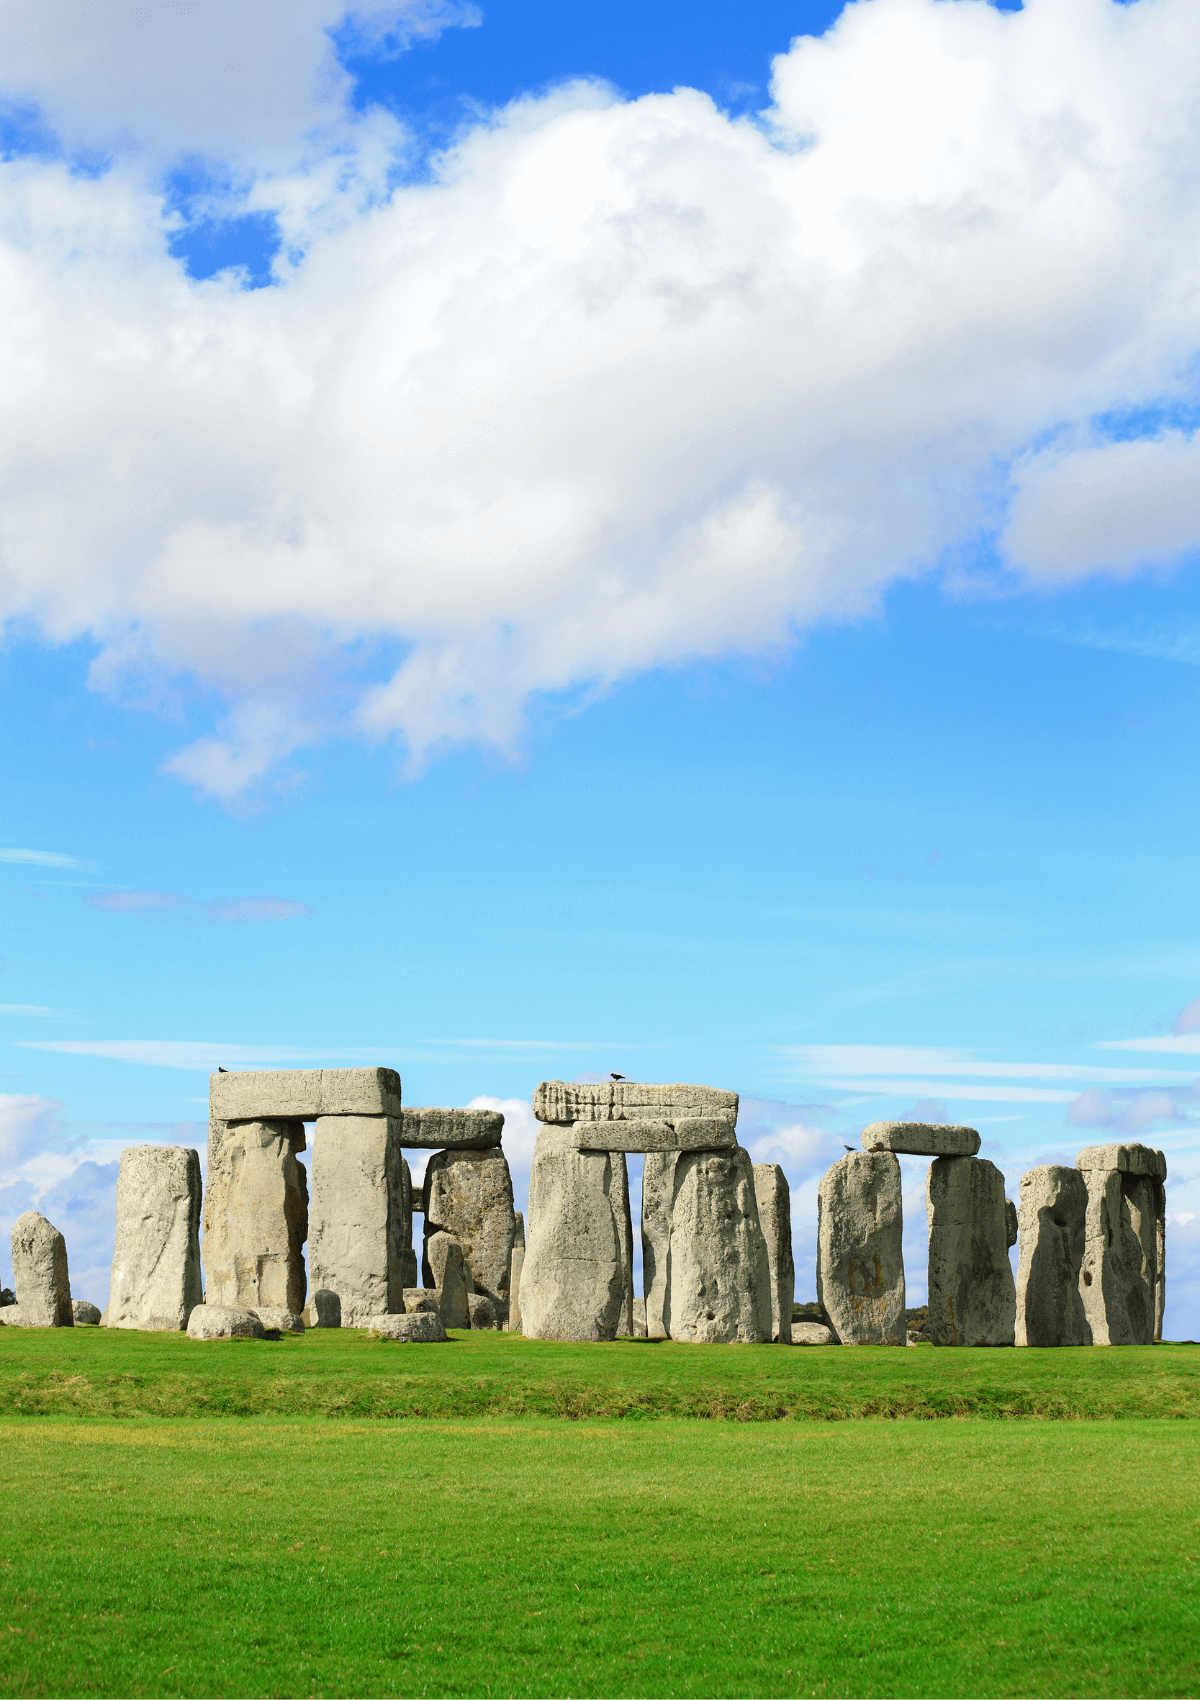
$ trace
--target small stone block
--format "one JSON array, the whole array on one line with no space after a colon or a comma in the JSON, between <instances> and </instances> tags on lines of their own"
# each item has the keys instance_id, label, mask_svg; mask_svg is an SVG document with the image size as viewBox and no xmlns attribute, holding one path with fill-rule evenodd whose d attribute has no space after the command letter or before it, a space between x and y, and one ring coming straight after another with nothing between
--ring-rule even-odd
<instances>
[{"instance_id":1,"label":"small stone block","mask_svg":"<svg viewBox=\"0 0 1200 1700\"><path fill-rule=\"evenodd\" d=\"M401 1080L396 1070L388 1068L356 1068L346 1069L243 1071L210 1075L210 1116L225 1121L294 1118L310 1122L324 1116L399 1116L401 1112Z\"/></svg>"},{"instance_id":2,"label":"small stone block","mask_svg":"<svg viewBox=\"0 0 1200 1700\"><path fill-rule=\"evenodd\" d=\"M431 1343L447 1341L448 1337L439 1316L423 1312L415 1314L388 1314L372 1317L368 1324L368 1337L406 1343Z\"/></svg>"},{"instance_id":3,"label":"small stone block","mask_svg":"<svg viewBox=\"0 0 1200 1700\"><path fill-rule=\"evenodd\" d=\"M435 1150L450 1149L487 1149L500 1145L504 1121L503 1114L495 1111L461 1108L424 1107L407 1107L402 1112L401 1144L406 1148Z\"/></svg>"},{"instance_id":4,"label":"small stone block","mask_svg":"<svg viewBox=\"0 0 1200 1700\"><path fill-rule=\"evenodd\" d=\"M259 1318L267 1334L284 1332L305 1333L305 1324L302 1315L276 1308L256 1306L253 1311Z\"/></svg>"},{"instance_id":5,"label":"small stone block","mask_svg":"<svg viewBox=\"0 0 1200 1700\"><path fill-rule=\"evenodd\" d=\"M1128 1145L1117 1144L1086 1148L1078 1154L1074 1164L1080 1171L1097 1170L1123 1172L1165 1182L1167 1171L1166 1157L1162 1151L1135 1143Z\"/></svg>"},{"instance_id":6,"label":"small stone block","mask_svg":"<svg viewBox=\"0 0 1200 1700\"><path fill-rule=\"evenodd\" d=\"M839 1343L832 1330L822 1324L811 1322L793 1322L791 1344L796 1345L834 1346Z\"/></svg>"},{"instance_id":7,"label":"small stone block","mask_svg":"<svg viewBox=\"0 0 1200 1700\"><path fill-rule=\"evenodd\" d=\"M866 1151L891 1151L896 1153L935 1157L946 1156L974 1156L980 1148L981 1139L977 1130L964 1126L881 1121L870 1124L862 1131L861 1142Z\"/></svg>"},{"instance_id":8,"label":"small stone block","mask_svg":"<svg viewBox=\"0 0 1200 1700\"><path fill-rule=\"evenodd\" d=\"M86 1325L90 1326L99 1325L102 1314L99 1308L87 1301L79 1300L72 1300L72 1309L75 1326Z\"/></svg>"},{"instance_id":9,"label":"small stone block","mask_svg":"<svg viewBox=\"0 0 1200 1700\"><path fill-rule=\"evenodd\" d=\"M265 1331L261 1320L252 1309L202 1304L192 1309L187 1328L187 1336L194 1340L211 1340L249 1337L263 1339Z\"/></svg>"}]
</instances>

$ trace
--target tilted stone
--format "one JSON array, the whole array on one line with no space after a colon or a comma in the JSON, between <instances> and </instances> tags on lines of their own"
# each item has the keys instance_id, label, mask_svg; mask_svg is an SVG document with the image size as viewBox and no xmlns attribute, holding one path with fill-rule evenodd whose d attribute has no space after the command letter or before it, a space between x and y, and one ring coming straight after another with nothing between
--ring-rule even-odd
<instances>
[{"instance_id":1,"label":"tilted stone","mask_svg":"<svg viewBox=\"0 0 1200 1700\"><path fill-rule=\"evenodd\" d=\"M1167 1164L1165 1154L1159 1150L1135 1143L1127 1145L1116 1144L1086 1148L1077 1155L1075 1165L1078 1170L1116 1171L1137 1176L1143 1176L1162 1182L1167 1177Z\"/></svg>"},{"instance_id":2,"label":"tilted stone","mask_svg":"<svg viewBox=\"0 0 1200 1700\"><path fill-rule=\"evenodd\" d=\"M979 1133L971 1127L891 1121L870 1123L862 1132L861 1143L866 1151L891 1151L896 1153L929 1156L956 1155L973 1156L979 1151L981 1141Z\"/></svg>"},{"instance_id":3,"label":"tilted stone","mask_svg":"<svg viewBox=\"0 0 1200 1700\"><path fill-rule=\"evenodd\" d=\"M671 1122L638 1119L623 1121L581 1121L572 1125L572 1141L576 1149L632 1153L733 1148L737 1142L736 1128L732 1122L720 1117L694 1117Z\"/></svg>"},{"instance_id":4,"label":"tilted stone","mask_svg":"<svg viewBox=\"0 0 1200 1700\"><path fill-rule=\"evenodd\" d=\"M434 1285L439 1295L439 1312L444 1326L459 1329L469 1329L471 1325L469 1299L473 1286L469 1267L466 1262L462 1245L455 1237L444 1231L438 1231L425 1241L426 1280Z\"/></svg>"},{"instance_id":5,"label":"tilted stone","mask_svg":"<svg viewBox=\"0 0 1200 1700\"><path fill-rule=\"evenodd\" d=\"M647 1155L643 1170L641 1236L647 1334L650 1339L667 1339L664 1315L669 1269L669 1254L676 1167L680 1153L673 1151Z\"/></svg>"},{"instance_id":6,"label":"tilted stone","mask_svg":"<svg viewBox=\"0 0 1200 1700\"><path fill-rule=\"evenodd\" d=\"M772 1339L771 1277L767 1248L759 1220L752 1163L746 1150L736 1146L732 1151L684 1152L676 1162L663 1325L669 1338L696 1343L767 1343Z\"/></svg>"},{"instance_id":7,"label":"tilted stone","mask_svg":"<svg viewBox=\"0 0 1200 1700\"><path fill-rule=\"evenodd\" d=\"M630 1193L626 1159L623 1152L610 1153L611 1168L610 1203L617 1229L619 1250L622 1266L622 1297L616 1337L628 1338L634 1335L634 1316L633 1312L634 1292L633 1241Z\"/></svg>"},{"instance_id":8,"label":"tilted stone","mask_svg":"<svg viewBox=\"0 0 1200 1700\"><path fill-rule=\"evenodd\" d=\"M963 1156L938 1158L931 1164L927 1185L927 1213L929 1230L928 1299L931 1339L935 1346L1002 1346L1015 1344L1016 1292L1008 1250L1003 1174L989 1160Z\"/></svg>"},{"instance_id":9,"label":"tilted stone","mask_svg":"<svg viewBox=\"0 0 1200 1700\"><path fill-rule=\"evenodd\" d=\"M296 1157L306 1146L304 1125L295 1119L239 1122L224 1125L211 1154L204 1203L204 1236L202 1252L207 1302L213 1306L253 1308L260 1304L294 1313L303 1311L307 1283L302 1249L308 1234L309 1201L306 1171Z\"/></svg>"},{"instance_id":10,"label":"tilted stone","mask_svg":"<svg viewBox=\"0 0 1200 1700\"><path fill-rule=\"evenodd\" d=\"M66 1247L62 1234L41 1214L31 1210L18 1217L12 1229L11 1250L17 1305L21 1312L21 1325L28 1327L74 1327Z\"/></svg>"},{"instance_id":11,"label":"tilted stone","mask_svg":"<svg viewBox=\"0 0 1200 1700\"><path fill-rule=\"evenodd\" d=\"M625 1290L625 1269L616 1217L611 1203L612 1159L606 1152L585 1152L572 1147L570 1128L546 1127L537 1135L529 1188L528 1243L521 1276L520 1307L522 1331L527 1338L587 1341L612 1341L620 1321Z\"/></svg>"},{"instance_id":12,"label":"tilted stone","mask_svg":"<svg viewBox=\"0 0 1200 1700\"><path fill-rule=\"evenodd\" d=\"M823 1346L840 1344L833 1331L823 1324L801 1321L792 1324L792 1344Z\"/></svg>"},{"instance_id":13,"label":"tilted stone","mask_svg":"<svg viewBox=\"0 0 1200 1700\"><path fill-rule=\"evenodd\" d=\"M102 1315L100 1308L87 1301L81 1300L72 1300L73 1321L75 1326L94 1326L99 1325Z\"/></svg>"},{"instance_id":14,"label":"tilted stone","mask_svg":"<svg viewBox=\"0 0 1200 1700\"><path fill-rule=\"evenodd\" d=\"M405 1314L436 1314L440 1316L440 1295L436 1288L414 1288L405 1288L403 1295Z\"/></svg>"},{"instance_id":15,"label":"tilted stone","mask_svg":"<svg viewBox=\"0 0 1200 1700\"><path fill-rule=\"evenodd\" d=\"M402 1112L403 1134L402 1141L405 1147L416 1149L452 1149L477 1150L500 1146L504 1120L503 1113L482 1109L427 1107L406 1107Z\"/></svg>"},{"instance_id":16,"label":"tilted stone","mask_svg":"<svg viewBox=\"0 0 1200 1700\"><path fill-rule=\"evenodd\" d=\"M367 1325L370 1335L374 1338L402 1343L437 1343L447 1341L448 1337L440 1316L425 1312L413 1314L380 1314L368 1320Z\"/></svg>"},{"instance_id":17,"label":"tilted stone","mask_svg":"<svg viewBox=\"0 0 1200 1700\"><path fill-rule=\"evenodd\" d=\"M241 1071L210 1075L210 1115L222 1121L299 1119L306 1122L329 1116L400 1116L402 1108L400 1075L391 1068L351 1068L343 1069Z\"/></svg>"},{"instance_id":18,"label":"tilted stone","mask_svg":"<svg viewBox=\"0 0 1200 1700\"><path fill-rule=\"evenodd\" d=\"M213 1340L237 1338L263 1338L265 1333L263 1325L255 1311L246 1307L226 1306L204 1303L193 1308L186 1331L189 1338L195 1340Z\"/></svg>"},{"instance_id":19,"label":"tilted stone","mask_svg":"<svg viewBox=\"0 0 1200 1700\"><path fill-rule=\"evenodd\" d=\"M1087 1192L1085 1239L1079 1290L1094 1345L1148 1344L1161 1337L1161 1324L1165 1298L1165 1189L1162 1181L1134 1172L1091 1167L1081 1172Z\"/></svg>"},{"instance_id":20,"label":"tilted stone","mask_svg":"<svg viewBox=\"0 0 1200 1700\"><path fill-rule=\"evenodd\" d=\"M772 1341L791 1343L795 1280L792 1247L790 1189L782 1168L775 1164L755 1164L753 1171L759 1220L767 1247L771 1287Z\"/></svg>"},{"instance_id":21,"label":"tilted stone","mask_svg":"<svg viewBox=\"0 0 1200 1700\"><path fill-rule=\"evenodd\" d=\"M505 1326L508 1331L519 1333L522 1329L520 1298L520 1288L525 1252L525 1229L523 1212L516 1211L514 1215L514 1235L510 1269L510 1289L508 1314Z\"/></svg>"},{"instance_id":22,"label":"tilted stone","mask_svg":"<svg viewBox=\"0 0 1200 1700\"><path fill-rule=\"evenodd\" d=\"M151 1325L184 1331L191 1311L203 1298L199 1234L202 1200L202 1181L198 1154L194 1149L145 1145L122 1150L116 1193L116 1230L106 1327L145 1329Z\"/></svg>"},{"instance_id":23,"label":"tilted stone","mask_svg":"<svg viewBox=\"0 0 1200 1700\"><path fill-rule=\"evenodd\" d=\"M512 1184L508 1163L502 1151L494 1148L482 1150L451 1150L435 1152L426 1165L424 1192L426 1237L443 1230L454 1236L462 1247L476 1293L488 1295L501 1319L507 1314L510 1292L510 1274L515 1221Z\"/></svg>"},{"instance_id":24,"label":"tilted stone","mask_svg":"<svg viewBox=\"0 0 1200 1700\"><path fill-rule=\"evenodd\" d=\"M341 1304L341 1327L364 1327L375 1314L400 1314L405 1276L402 1151L399 1118L383 1116L337 1116L317 1120L312 1159L312 1204L309 1261L312 1285L337 1293Z\"/></svg>"},{"instance_id":25,"label":"tilted stone","mask_svg":"<svg viewBox=\"0 0 1200 1700\"><path fill-rule=\"evenodd\" d=\"M1015 1345L1020 1346L1050 1347L1090 1345L1091 1335L1079 1289L1086 1235L1087 1185L1079 1171L1060 1164L1035 1167L1021 1177L1019 1210L1020 1250L1016 1284Z\"/></svg>"},{"instance_id":26,"label":"tilted stone","mask_svg":"<svg viewBox=\"0 0 1200 1700\"><path fill-rule=\"evenodd\" d=\"M651 1120L675 1123L696 1118L719 1118L737 1124L738 1094L701 1085L612 1082L597 1084L575 1084L557 1080L541 1082L533 1095L533 1112L540 1121L562 1125L585 1121Z\"/></svg>"},{"instance_id":27,"label":"tilted stone","mask_svg":"<svg viewBox=\"0 0 1200 1700\"><path fill-rule=\"evenodd\" d=\"M818 1300L839 1343L847 1345L902 1345L906 1343L904 1271L902 1249L903 1225L901 1177L897 1157L889 1151L849 1153L828 1170L819 1184L816 1281Z\"/></svg>"}]
</instances>

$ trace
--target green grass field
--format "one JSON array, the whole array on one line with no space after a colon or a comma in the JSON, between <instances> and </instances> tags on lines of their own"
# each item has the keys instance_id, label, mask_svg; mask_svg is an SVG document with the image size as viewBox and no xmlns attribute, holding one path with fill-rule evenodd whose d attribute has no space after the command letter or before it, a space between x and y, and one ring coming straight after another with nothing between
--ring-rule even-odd
<instances>
[{"instance_id":1,"label":"green grass field","mask_svg":"<svg viewBox=\"0 0 1200 1700\"><path fill-rule=\"evenodd\" d=\"M1193 1695L1200 1689L1199 1347L1093 1352L551 1346L513 1336L463 1335L446 1348L397 1347L345 1330L280 1342L192 1343L183 1338L82 1330L0 1332L0 1686L6 1694ZM895 1416L977 1411L957 1420L867 1420L853 1413L881 1401ZM445 1420L455 1389L473 1416ZM503 1400L553 1414L500 1415ZM622 1416L587 1416L606 1402Z\"/></svg>"}]
</instances>

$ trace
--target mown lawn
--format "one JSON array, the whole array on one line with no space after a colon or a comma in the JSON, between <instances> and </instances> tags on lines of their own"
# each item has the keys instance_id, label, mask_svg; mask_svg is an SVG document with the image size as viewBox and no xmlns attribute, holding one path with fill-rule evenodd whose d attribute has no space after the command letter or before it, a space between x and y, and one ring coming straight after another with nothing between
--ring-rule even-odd
<instances>
[{"instance_id":1,"label":"mown lawn","mask_svg":"<svg viewBox=\"0 0 1200 1700\"><path fill-rule=\"evenodd\" d=\"M247 1419L7 1420L0 1424L4 1540L0 1565L0 1685L6 1694L857 1695L1193 1695L1200 1689L1200 1532L1197 1527L1200 1425L1187 1422L824 1422L312 1420L260 1417Z\"/></svg>"}]
</instances>

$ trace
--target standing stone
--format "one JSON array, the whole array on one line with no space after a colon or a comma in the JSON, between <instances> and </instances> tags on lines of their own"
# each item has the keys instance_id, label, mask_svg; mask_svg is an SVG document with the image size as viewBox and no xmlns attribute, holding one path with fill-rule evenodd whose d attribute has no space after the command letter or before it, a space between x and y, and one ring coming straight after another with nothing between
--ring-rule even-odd
<instances>
[{"instance_id":1,"label":"standing stone","mask_svg":"<svg viewBox=\"0 0 1200 1700\"><path fill-rule=\"evenodd\" d=\"M122 1150L116 1196L116 1233L106 1327L185 1331L192 1309L203 1300L199 1231L202 1199L202 1184L198 1154L194 1149L145 1145Z\"/></svg>"},{"instance_id":2,"label":"standing stone","mask_svg":"<svg viewBox=\"0 0 1200 1700\"><path fill-rule=\"evenodd\" d=\"M669 1256L676 1167L681 1153L671 1152L647 1154L643 1170L641 1235L647 1336L651 1339L667 1338L664 1314L669 1273Z\"/></svg>"},{"instance_id":3,"label":"standing stone","mask_svg":"<svg viewBox=\"0 0 1200 1700\"><path fill-rule=\"evenodd\" d=\"M62 1234L40 1213L30 1210L19 1216L12 1229L11 1246L15 1290L21 1325L27 1327L74 1327L66 1247Z\"/></svg>"},{"instance_id":4,"label":"standing stone","mask_svg":"<svg viewBox=\"0 0 1200 1700\"><path fill-rule=\"evenodd\" d=\"M444 1326L468 1330L471 1326L469 1298L473 1290L472 1278L460 1243L450 1233L439 1231L426 1240L426 1256L430 1273L426 1285L433 1285L438 1292L440 1313Z\"/></svg>"},{"instance_id":5,"label":"standing stone","mask_svg":"<svg viewBox=\"0 0 1200 1700\"><path fill-rule=\"evenodd\" d=\"M1020 1346L1078 1346L1091 1344L1091 1334L1080 1293L1081 1273L1086 1235L1087 1187L1078 1170L1060 1165L1037 1166L1022 1176L1020 1188L1019 1229L1020 1249L1016 1285L1015 1345Z\"/></svg>"},{"instance_id":6,"label":"standing stone","mask_svg":"<svg viewBox=\"0 0 1200 1700\"><path fill-rule=\"evenodd\" d=\"M730 1151L684 1152L676 1161L666 1293L661 1321L671 1339L701 1343L765 1343L772 1339L771 1277L767 1247L759 1221L753 1169L748 1153L739 1146Z\"/></svg>"},{"instance_id":7,"label":"standing stone","mask_svg":"<svg viewBox=\"0 0 1200 1700\"><path fill-rule=\"evenodd\" d=\"M611 1169L610 1200L617 1232L623 1274L622 1297L617 1332L618 1339L632 1337L634 1333L633 1303L634 1299L633 1240L630 1196L626 1155L622 1152L610 1153Z\"/></svg>"},{"instance_id":8,"label":"standing stone","mask_svg":"<svg viewBox=\"0 0 1200 1700\"><path fill-rule=\"evenodd\" d=\"M645 1298L635 1297L633 1304L634 1324L633 1334L635 1338L647 1339L646 1304Z\"/></svg>"},{"instance_id":9,"label":"standing stone","mask_svg":"<svg viewBox=\"0 0 1200 1700\"><path fill-rule=\"evenodd\" d=\"M525 1229L523 1212L514 1212L514 1235L510 1273L510 1291L508 1316L506 1327L509 1332L522 1332L522 1320L520 1300L520 1288L525 1252Z\"/></svg>"},{"instance_id":10,"label":"standing stone","mask_svg":"<svg viewBox=\"0 0 1200 1700\"><path fill-rule=\"evenodd\" d=\"M1006 1244L1009 1249L1017 1243L1019 1235L1019 1215L1017 1206L1013 1200L1005 1198Z\"/></svg>"},{"instance_id":11,"label":"standing stone","mask_svg":"<svg viewBox=\"0 0 1200 1700\"><path fill-rule=\"evenodd\" d=\"M1148 1344L1160 1338L1165 1296L1165 1190L1166 1160L1162 1153L1140 1145L1088 1148L1075 1159L1087 1190L1085 1243L1079 1290L1094 1345Z\"/></svg>"},{"instance_id":12,"label":"standing stone","mask_svg":"<svg viewBox=\"0 0 1200 1700\"><path fill-rule=\"evenodd\" d=\"M528 1246L521 1277L521 1325L526 1338L606 1342L614 1339L621 1318L625 1287L625 1265L611 1198L613 1164L607 1152L583 1152L572 1148L570 1128L546 1127L538 1134L532 1163L529 1194Z\"/></svg>"},{"instance_id":13,"label":"standing stone","mask_svg":"<svg viewBox=\"0 0 1200 1700\"><path fill-rule=\"evenodd\" d=\"M790 1189L782 1168L775 1164L753 1165L754 1180L759 1219L766 1242L770 1271L772 1306L772 1340L778 1343L791 1343L795 1283L791 1232Z\"/></svg>"},{"instance_id":14,"label":"standing stone","mask_svg":"<svg viewBox=\"0 0 1200 1700\"><path fill-rule=\"evenodd\" d=\"M339 1295L342 1327L368 1327L373 1316L403 1313L404 1257L403 1161L399 1118L387 1116L338 1116L318 1119L314 1135L312 1228L309 1254L312 1284Z\"/></svg>"},{"instance_id":15,"label":"standing stone","mask_svg":"<svg viewBox=\"0 0 1200 1700\"><path fill-rule=\"evenodd\" d=\"M508 1163L501 1150L492 1148L479 1150L447 1150L434 1153L427 1163L424 1193L426 1238L442 1231L452 1234L462 1247L476 1293L488 1295L499 1316L506 1316L509 1302L511 1258L515 1224L512 1183ZM426 1267L425 1284L430 1284Z\"/></svg>"},{"instance_id":16,"label":"standing stone","mask_svg":"<svg viewBox=\"0 0 1200 1700\"><path fill-rule=\"evenodd\" d=\"M989 1161L974 1156L940 1157L931 1164L927 1186L927 1210L929 1231L928 1302L931 1337L934 1346L1013 1345L1015 1340L1016 1292L1008 1251L1003 1174Z\"/></svg>"},{"instance_id":17,"label":"standing stone","mask_svg":"<svg viewBox=\"0 0 1200 1700\"><path fill-rule=\"evenodd\" d=\"M418 1280L418 1263L413 1244L413 1228L414 1194L410 1169L407 1160L401 1157L402 1204L401 1249L401 1279L403 1288L416 1288Z\"/></svg>"},{"instance_id":18,"label":"standing stone","mask_svg":"<svg viewBox=\"0 0 1200 1700\"><path fill-rule=\"evenodd\" d=\"M309 1303L302 1315L306 1329L329 1328L341 1328L341 1306L339 1297L336 1293L326 1289L318 1289L312 1293Z\"/></svg>"},{"instance_id":19,"label":"standing stone","mask_svg":"<svg viewBox=\"0 0 1200 1700\"><path fill-rule=\"evenodd\" d=\"M302 1249L308 1233L308 1188L304 1167L295 1160L306 1145L303 1122L287 1119L216 1124L215 1150L211 1144L204 1208L203 1262L207 1303L215 1307L256 1308L259 1304L294 1313L303 1311L307 1284Z\"/></svg>"},{"instance_id":20,"label":"standing stone","mask_svg":"<svg viewBox=\"0 0 1200 1700\"><path fill-rule=\"evenodd\" d=\"M906 1345L901 1174L897 1157L889 1151L849 1153L825 1172L818 1191L817 1299L839 1344L849 1345Z\"/></svg>"},{"instance_id":21,"label":"standing stone","mask_svg":"<svg viewBox=\"0 0 1200 1700\"><path fill-rule=\"evenodd\" d=\"M73 1322L75 1326L94 1326L100 1324L102 1316L100 1309L89 1301L79 1300L72 1300Z\"/></svg>"}]
</instances>

